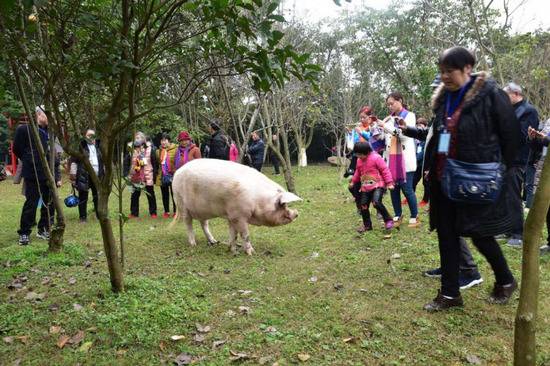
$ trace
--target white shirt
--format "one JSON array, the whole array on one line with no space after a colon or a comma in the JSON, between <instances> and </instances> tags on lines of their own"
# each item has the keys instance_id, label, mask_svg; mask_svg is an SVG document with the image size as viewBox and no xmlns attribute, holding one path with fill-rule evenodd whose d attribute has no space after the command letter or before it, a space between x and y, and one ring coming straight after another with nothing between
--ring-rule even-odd
<instances>
[{"instance_id":1,"label":"white shirt","mask_svg":"<svg viewBox=\"0 0 550 366\"><path fill-rule=\"evenodd\" d=\"M89 156L89 160L96 174L99 174L99 164L96 147L94 144L88 144Z\"/></svg>"}]
</instances>

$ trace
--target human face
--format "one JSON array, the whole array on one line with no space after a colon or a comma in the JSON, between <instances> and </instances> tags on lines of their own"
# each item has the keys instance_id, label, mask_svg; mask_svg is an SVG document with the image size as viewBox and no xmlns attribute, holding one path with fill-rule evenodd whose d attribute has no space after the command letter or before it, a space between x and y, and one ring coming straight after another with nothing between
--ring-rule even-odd
<instances>
[{"instance_id":1,"label":"human face","mask_svg":"<svg viewBox=\"0 0 550 366\"><path fill-rule=\"evenodd\" d=\"M180 142L179 142L181 147L187 147L189 145L190 141L191 140L180 140Z\"/></svg>"},{"instance_id":2,"label":"human face","mask_svg":"<svg viewBox=\"0 0 550 366\"><path fill-rule=\"evenodd\" d=\"M472 71L472 65L467 65L462 69L452 69L444 66L440 66L441 79L444 85L447 90L454 91L458 90L470 80L470 76Z\"/></svg>"},{"instance_id":3,"label":"human face","mask_svg":"<svg viewBox=\"0 0 550 366\"><path fill-rule=\"evenodd\" d=\"M43 111L40 111L36 113L36 115L37 123L42 127L47 127L48 125L48 119L46 115Z\"/></svg>"},{"instance_id":4,"label":"human face","mask_svg":"<svg viewBox=\"0 0 550 366\"><path fill-rule=\"evenodd\" d=\"M95 131L91 129L89 129L86 131L85 138L88 143L93 144L95 143Z\"/></svg>"},{"instance_id":5,"label":"human face","mask_svg":"<svg viewBox=\"0 0 550 366\"><path fill-rule=\"evenodd\" d=\"M359 114L360 123L361 122L363 126L368 126L370 123L370 117L364 112L363 112Z\"/></svg>"},{"instance_id":6,"label":"human face","mask_svg":"<svg viewBox=\"0 0 550 366\"><path fill-rule=\"evenodd\" d=\"M167 148L169 145L169 140L167 139L161 139L161 145L163 148Z\"/></svg>"},{"instance_id":7,"label":"human face","mask_svg":"<svg viewBox=\"0 0 550 366\"><path fill-rule=\"evenodd\" d=\"M402 102L393 98L394 97L388 97L386 103L387 106L390 112L396 114L400 112L403 108Z\"/></svg>"},{"instance_id":8,"label":"human face","mask_svg":"<svg viewBox=\"0 0 550 366\"><path fill-rule=\"evenodd\" d=\"M251 135L251 137L254 141L258 141L259 139L259 138L258 134L254 133Z\"/></svg>"},{"instance_id":9,"label":"human face","mask_svg":"<svg viewBox=\"0 0 550 366\"><path fill-rule=\"evenodd\" d=\"M512 104L515 104L521 101L522 100L522 96L519 93L515 92L507 92L507 94Z\"/></svg>"}]
</instances>

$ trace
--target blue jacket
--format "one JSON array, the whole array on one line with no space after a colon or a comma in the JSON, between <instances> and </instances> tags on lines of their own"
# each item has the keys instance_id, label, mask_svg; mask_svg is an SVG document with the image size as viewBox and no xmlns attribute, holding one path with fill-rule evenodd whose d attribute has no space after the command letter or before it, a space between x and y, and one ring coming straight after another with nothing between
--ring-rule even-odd
<instances>
[{"instance_id":1,"label":"blue jacket","mask_svg":"<svg viewBox=\"0 0 550 366\"><path fill-rule=\"evenodd\" d=\"M23 162L22 177L26 179L38 180L39 182L43 182L47 179L41 162L37 148L37 143L33 137L28 124L21 124L16 128L13 144L13 153ZM47 159L49 160L48 145L48 130L40 127L39 128L40 141L47 155ZM60 180L59 161L56 158L54 176L56 181Z\"/></svg>"},{"instance_id":2,"label":"blue jacket","mask_svg":"<svg viewBox=\"0 0 550 366\"><path fill-rule=\"evenodd\" d=\"M520 124L521 140L519 149L514 165L525 168L529 159L530 149L527 131L529 126L537 130L539 123L539 118L537 110L529 103L525 99L513 105L516 116Z\"/></svg>"},{"instance_id":3,"label":"blue jacket","mask_svg":"<svg viewBox=\"0 0 550 366\"><path fill-rule=\"evenodd\" d=\"M256 141L252 141L252 142L248 149L248 153L250 154L251 158L253 164L258 164L263 163L263 160L265 147L264 143L262 139L260 139Z\"/></svg>"}]
</instances>

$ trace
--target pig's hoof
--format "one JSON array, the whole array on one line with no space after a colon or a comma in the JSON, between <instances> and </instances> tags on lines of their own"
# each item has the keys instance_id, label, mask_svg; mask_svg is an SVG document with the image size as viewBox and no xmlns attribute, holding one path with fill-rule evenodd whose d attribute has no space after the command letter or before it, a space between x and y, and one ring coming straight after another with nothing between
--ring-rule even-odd
<instances>
[{"instance_id":1,"label":"pig's hoof","mask_svg":"<svg viewBox=\"0 0 550 366\"><path fill-rule=\"evenodd\" d=\"M251 246L247 247L245 250L246 254L250 256L251 255L254 253L254 248Z\"/></svg>"},{"instance_id":2,"label":"pig's hoof","mask_svg":"<svg viewBox=\"0 0 550 366\"><path fill-rule=\"evenodd\" d=\"M209 239L208 244L209 245L213 246L214 245L219 244L219 241L215 240L211 241Z\"/></svg>"},{"instance_id":3,"label":"pig's hoof","mask_svg":"<svg viewBox=\"0 0 550 366\"><path fill-rule=\"evenodd\" d=\"M192 246L196 246L196 242L189 242L189 245Z\"/></svg>"}]
</instances>

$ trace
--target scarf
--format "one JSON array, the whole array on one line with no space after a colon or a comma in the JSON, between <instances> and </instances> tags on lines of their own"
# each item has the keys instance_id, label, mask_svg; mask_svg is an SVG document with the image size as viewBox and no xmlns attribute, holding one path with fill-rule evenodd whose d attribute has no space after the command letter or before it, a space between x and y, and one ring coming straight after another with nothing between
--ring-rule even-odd
<instances>
[{"instance_id":1,"label":"scarf","mask_svg":"<svg viewBox=\"0 0 550 366\"><path fill-rule=\"evenodd\" d=\"M168 149L163 149L161 152L162 170L162 174L163 176L167 176L171 174L172 173L170 170L170 155L168 151Z\"/></svg>"},{"instance_id":2,"label":"scarf","mask_svg":"<svg viewBox=\"0 0 550 366\"><path fill-rule=\"evenodd\" d=\"M391 174L395 183L401 184L406 182L406 172L403 153L403 150L400 137L397 135L392 135L390 144L389 161L389 166ZM398 115L400 118L405 119L408 114L407 110L403 108ZM393 126L397 128L399 126ZM391 114L394 116L394 113Z\"/></svg>"},{"instance_id":3,"label":"scarf","mask_svg":"<svg viewBox=\"0 0 550 366\"><path fill-rule=\"evenodd\" d=\"M191 143L188 147L184 148L180 146L179 145L178 150L176 154L175 162L175 166L176 170L180 167L188 162L189 158L189 153L190 149L195 145ZM183 154L183 163L181 160Z\"/></svg>"}]
</instances>

